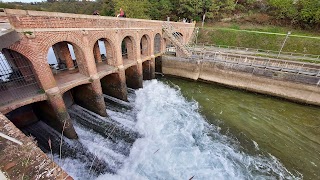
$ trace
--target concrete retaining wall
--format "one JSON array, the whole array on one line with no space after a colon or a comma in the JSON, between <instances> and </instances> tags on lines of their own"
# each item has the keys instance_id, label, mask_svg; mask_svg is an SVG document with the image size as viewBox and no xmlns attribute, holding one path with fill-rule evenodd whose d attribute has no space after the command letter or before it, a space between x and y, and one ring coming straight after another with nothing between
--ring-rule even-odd
<instances>
[{"instance_id":1,"label":"concrete retaining wall","mask_svg":"<svg viewBox=\"0 0 320 180\"><path fill-rule=\"evenodd\" d=\"M43 179L47 180L62 179L71 180L73 179L55 163L49 159L47 155L40 150L37 146L34 140L30 137L28 137L15 127L13 123L0 113L0 132L24 143L21 145L0 137L0 172L2 171L7 179L37 179L41 180ZM0 173L0 180L2 178Z\"/></svg>"},{"instance_id":2,"label":"concrete retaining wall","mask_svg":"<svg viewBox=\"0 0 320 180\"><path fill-rule=\"evenodd\" d=\"M298 102L316 105L320 105L320 77L311 76L307 76L300 74L294 74L285 72L273 71L269 69L263 69L236 64L232 64L215 62L190 61L190 60L174 57L164 56L162 58L162 71L164 74L177 76L197 80L203 80L218 83L251 91L270 95L284 98Z\"/></svg>"}]
</instances>

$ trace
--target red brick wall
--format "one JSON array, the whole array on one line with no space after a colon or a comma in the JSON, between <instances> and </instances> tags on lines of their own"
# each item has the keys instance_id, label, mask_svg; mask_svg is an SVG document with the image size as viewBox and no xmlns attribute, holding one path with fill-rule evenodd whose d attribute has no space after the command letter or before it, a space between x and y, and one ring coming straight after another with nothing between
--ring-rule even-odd
<instances>
[{"instance_id":1,"label":"red brick wall","mask_svg":"<svg viewBox=\"0 0 320 180\"><path fill-rule=\"evenodd\" d=\"M148 49L150 58L154 56L154 37L158 32L163 38L162 29L163 21L143 20L139 19L121 18L97 16L72 14L49 12L6 9L6 14L11 24L20 34L23 39L9 47L25 56L29 60L31 61L41 86L44 90L48 90L57 86L56 82L47 61L48 49L57 43L65 41L73 45L80 73L89 77L93 76L97 74L97 70L93 51L95 42L102 38L107 39L113 50L113 59L110 65L117 66L123 65L121 53L121 42L126 36L131 38L133 49L132 59L137 60L141 60L140 49L140 40L146 34L150 48ZM191 35L193 30L194 24L188 23L169 22L182 34L186 42ZM162 53L165 49L164 41L162 38ZM32 32L31 36L28 35L24 32Z\"/></svg>"}]
</instances>

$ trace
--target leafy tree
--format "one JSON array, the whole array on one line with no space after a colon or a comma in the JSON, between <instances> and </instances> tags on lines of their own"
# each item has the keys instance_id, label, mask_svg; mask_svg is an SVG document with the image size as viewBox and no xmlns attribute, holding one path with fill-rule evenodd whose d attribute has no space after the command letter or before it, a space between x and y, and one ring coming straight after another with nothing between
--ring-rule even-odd
<instances>
[{"instance_id":1,"label":"leafy tree","mask_svg":"<svg viewBox=\"0 0 320 180\"><path fill-rule=\"evenodd\" d=\"M115 4L115 11L117 14L121 12L119 10L121 7L124 11L127 17L134 18L150 19L148 12L148 8L150 7L150 4L148 0L133 0L135 1L129 0L114 0Z\"/></svg>"},{"instance_id":2,"label":"leafy tree","mask_svg":"<svg viewBox=\"0 0 320 180\"><path fill-rule=\"evenodd\" d=\"M151 19L161 20L165 20L167 16L170 16L172 12L173 8L173 5L171 1L169 0L149 0L150 4L148 5L150 5L148 9L148 14Z\"/></svg>"},{"instance_id":3,"label":"leafy tree","mask_svg":"<svg viewBox=\"0 0 320 180\"><path fill-rule=\"evenodd\" d=\"M110 0L99 0L97 1L99 5L101 5L100 15L107 16L115 16L115 5L114 1ZM97 10L99 9L98 7Z\"/></svg>"},{"instance_id":4,"label":"leafy tree","mask_svg":"<svg viewBox=\"0 0 320 180\"><path fill-rule=\"evenodd\" d=\"M296 7L295 4L295 0L268 0L268 3L271 8L272 11L276 18L287 18L295 20L298 16L298 12Z\"/></svg>"},{"instance_id":5,"label":"leafy tree","mask_svg":"<svg viewBox=\"0 0 320 180\"><path fill-rule=\"evenodd\" d=\"M304 21L304 22L313 24L318 23L320 23L320 1L318 0L299 0L297 4L299 8L300 16L300 20Z\"/></svg>"}]
</instances>

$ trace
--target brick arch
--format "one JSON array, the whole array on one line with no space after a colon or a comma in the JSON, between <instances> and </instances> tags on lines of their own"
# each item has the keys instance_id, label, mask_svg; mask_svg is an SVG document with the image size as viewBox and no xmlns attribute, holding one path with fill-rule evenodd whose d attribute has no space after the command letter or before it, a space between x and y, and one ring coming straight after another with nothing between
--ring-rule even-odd
<instances>
[{"instance_id":1,"label":"brick arch","mask_svg":"<svg viewBox=\"0 0 320 180\"><path fill-rule=\"evenodd\" d=\"M147 34L143 34L140 38L140 49L139 47L141 55L150 56L151 54L151 39L149 35Z\"/></svg>"},{"instance_id":2,"label":"brick arch","mask_svg":"<svg viewBox=\"0 0 320 180\"><path fill-rule=\"evenodd\" d=\"M69 34L63 33L53 32L55 33L50 33L47 35L42 36L39 46L41 50L40 51L43 55L46 58L49 51L49 48L56 44L60 42L66 42L72 45L76 56L76 60L78 65L79 71L81 73L85 75L88 75L88 70L86 66L85 57L84 53L86 52L86 47L87 49L86 43L81 41L82 38L83 40L83 33L79 32L73 32Z\"/></svg>"},{"instance_id":3,"label":"brick arch","mask_svg":"<svg viewBox=\"0 0 320 180\"><path fill-rule=\"evenodd\" d=\"M128 57L128 59L132 60L136 60L137 58L137 41L131 34L127 33L119 39L121 40L119 45L117 45L121 47L119 48L122 49L122 42L124 42L127 49ZM122 62L124 62L124 58L122 56Z\"/></svg>"},{"instance_id":4,"label":"brick arch","mask_svg":"<svg viewBox=\"0 0 320 180\"><path fill-rule=\"evenodd\" d=\"M114 46L115 49L116 41L114 37L115 36L109 35L111 34L104 31L99 31L97 32L90 32L89 42L88 45L89 47L93 47L96 41L102 38L108 39Z\"/></svg>"},{"instance_id":5,"label":"brick arch","mask_svg":"<svg viewBox=\"0 0 320 180\"><path fill-rule=\"evenodd\" d=\"M40 52L36 50L38 49L33 47L23 39L18 43L16 43L12 45L7 48L21 54L22 55L32 64L34 72L36 76L39 83L39 86L45 90L49 89L56 86L54 79L52 74L46 72L51 72L49 65L47 66L43 66L44 62L43 62L46 56L44 58L43 54L39 53Z\"/></svg>"},{"instance_id":6,"label":"brick arch","mask_svg":"<svg viewBox=\"0 0 320 180\"><path fill-rule=\"evenodd\" d=\"M162 52L162 45L164 40L163 39L160 33L156 33L153 37L154 41L153 40L154 51L155 55L157 52L157 54Z\"/></svg>"},{"instance_id":7,"label":"brick arch","mask_svg":"<svg viewBox=\"0 0 320 180\"><path fill-rule=\"evenodd\" d=\"M111 49L111 53L107 51L107 55L106 53L107 58L110 57L112 57L112 61L110 63L108 60L108 64L111 65L115 65L117 60L116 59L117 56L116 45L114 38L111 37L102 32L98 32L100 33L96 33L92 35L91 35L89 44L89 48L94 49L95 47L96 42L101 39L104 39L108 43L107 45L105 44L106 51L107 49Z\"/></svg>"},{"instance_id":8,"label":"brick arch","mask_svg":"<svg viewBox=\"0 0 320 180\"><path fill-rule=\"evenodd\" d=\"M47 97L44 93L43 95L38 96L34 98L28 99L24 101L18 101L13 104L15 105L1 107L0 111L2 112L0 113L6 114L14 110L24 106L38 102L45 101L47 101Z\"/></svg>"},{"instance_id":9,"label":"brick arch","mask_svg":"<svg viewBox=\"0 0 320 180\"><path fill-rule=\"evenodd\" d=\"M80 82L76 84L72 84L71 86L66 87L62 89L60 87L60 93L63 94L70 90L74 88L82 85L91 84L90 82L86 81L85 82L83 81Z\"/></svg>"}]
</instances>

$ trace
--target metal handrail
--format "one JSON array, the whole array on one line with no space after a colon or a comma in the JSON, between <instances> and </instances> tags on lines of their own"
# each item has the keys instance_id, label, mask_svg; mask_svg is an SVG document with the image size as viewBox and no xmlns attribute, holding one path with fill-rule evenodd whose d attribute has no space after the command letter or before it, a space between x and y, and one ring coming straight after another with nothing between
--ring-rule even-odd
<instances>
[{"instance_id":1,"label":"metal handrail","mask_svg":"<svg viewBox=\"0 0 320 180\"><path fill-rule=\"evenodd\" d=\"M172 25L167 22L164 22L163 24L163 28L166 32L167 30L167 35L173 39L177 40L180 47L179 48L183 50L183 47L189 54L192 47L190 45L186 44L183 43L183 37L178 33L177 32Z\"/></svg>"},{"instance_id":2,"label":"metal handrail","mask_svg":"<svg viewBox=\"0 0 320 180\"><path fill-rule=\"evenodd\" d=\"M320 77L320 65L315 64L298 62L282 60L271 58L266 58L250 56L234 54L227 53L214 51L214 52L210 51L206 52L207 51L195 51L191 52L199 59L201 59L205 61L214 61L226 63L230 63L243 65L256 67L257 68L270 69L287 72L292 73L301 74ZM195 58L194 56L193 59ZM309 67L306 66L308 65Z\"/></svg>"},{"instance_id":3,"label":"metal handrail","mask_svg":"<svg viewBox=\"0 0 320 180\"><path fill-rule=\"evenodd\" d=\"M208 44L202 44L202 47L206 46L207 47L212 47L223 48L237 50L241 50L253 52L257 52L270 54L272 53L277 54L280 52L278 51L271 50L259 49L243 47L232 46L226 45ZM320 60L320 55L314 54L307 54L291 52L283 52L282 50L281 55L297 56L304 57L313 58L317 60Z\"/></svg>"}]
</instances>

